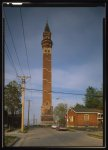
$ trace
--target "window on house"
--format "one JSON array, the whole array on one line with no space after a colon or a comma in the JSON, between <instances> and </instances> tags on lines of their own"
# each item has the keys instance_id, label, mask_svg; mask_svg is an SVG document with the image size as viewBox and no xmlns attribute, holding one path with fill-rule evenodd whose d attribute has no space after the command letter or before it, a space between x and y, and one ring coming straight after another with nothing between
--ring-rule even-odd
<instances>
[{"instance_id":1,"label":"window on house","mask_svg":"<svg viewBox=\"0 0 108 150\"><path fill-rule=\"evenodd\" d=\"M84 114L84 121L88 121L89 119L89 114Z\"/></svg>"}]
</instances>

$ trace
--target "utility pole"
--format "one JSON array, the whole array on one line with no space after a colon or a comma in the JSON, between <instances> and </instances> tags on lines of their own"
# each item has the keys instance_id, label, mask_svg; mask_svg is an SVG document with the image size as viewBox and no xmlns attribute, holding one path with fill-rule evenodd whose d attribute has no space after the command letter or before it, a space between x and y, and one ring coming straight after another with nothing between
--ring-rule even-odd
<instances>
[{"instance_id":1,"label":"utility pole","mask_svg":"<svg viewBox=\"0 0 108 150\"><path fill-rule=\"evenodd\" d=\"M21 132L24 132L24 107L25 93L25 80L31 77L29 76L18 76L21 80L22 81L21 85L22 93L22 111L21 124Z\"/></svg>"},{"instance_id":2,"label":"utility pole","mask_svg":"<svg viewBox=\"0 0 108 150\"><path fill-rule=\"evenodd\" d=\"M30 125L29 115L30 109L30 100L26 100L28 101L28 128Z\"/></svg>"},{"instance_id":3,"label":"utility pole","mask_svg":"<svg viewBox=\"0 0 108 150\"><path fill-rule=\"evenodd\" d=\"M36 126L37 124L37 118L36 120Z\"/></svg>"},{"instance_id":4,"label":"utility pole","mask_svg":"<svg viewBox=\"0 0 108 150\"><path fill-rule=\"evenodd\" d=\"M67 113L66 124L67 122L66 126L68 127L68 119L69 121L68 116L68 103L67 105Z\"/></svg>"},{"instance_id":5,"label":"utility pole","mask_svg":"<svg viewBox=\"0 0 108 150\"><path fill-rule=\"evenodd\" d=\"M33 116L33 125L35 125L35 113Z\"/></svg>"}]
</instances>

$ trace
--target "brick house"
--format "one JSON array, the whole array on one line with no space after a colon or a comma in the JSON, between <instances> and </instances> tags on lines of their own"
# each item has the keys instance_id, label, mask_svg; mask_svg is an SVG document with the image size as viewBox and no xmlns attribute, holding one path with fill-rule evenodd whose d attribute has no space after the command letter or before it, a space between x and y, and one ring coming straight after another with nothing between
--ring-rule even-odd
<instances>
[{"instance_id":1,"label":"brick house","mask_svg":"<svg viewBox=\"0 0 108 150\"><path fill-rule=\"evenodd\" d=\"M97 127L102 126L103 120L103 114L102 110L92 109L87 109L85 108L81 109L83 108L79 109L72 108L68 110L67 117L67 127L87 127L85 126L93 127Z\"/></svg>"}]
</instances>

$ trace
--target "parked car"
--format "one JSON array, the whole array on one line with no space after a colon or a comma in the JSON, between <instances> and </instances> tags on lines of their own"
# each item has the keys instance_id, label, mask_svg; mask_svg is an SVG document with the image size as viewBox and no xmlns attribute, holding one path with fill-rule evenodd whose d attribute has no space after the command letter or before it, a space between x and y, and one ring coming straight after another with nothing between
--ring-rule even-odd
<instances>
[{"instance_id":1,"label":"parked car","mask_svg":"<svg viewBox=\"0 0 108 150\"><path fill-rule=\"evenodd\" d=\"M68 131L68 128L67 127L59 126L56 128L56 130L61 131Z\"/></svg>"},{"instance_id":2,"label":"parked car","mask_svg":"<svg viewBox=\"0 0 108 150\"><path fill-rule=\"evenodd\" d=\"M51 128L56 129L57 127L57 125L52 125Z\"/></svg>"}]
</instances>

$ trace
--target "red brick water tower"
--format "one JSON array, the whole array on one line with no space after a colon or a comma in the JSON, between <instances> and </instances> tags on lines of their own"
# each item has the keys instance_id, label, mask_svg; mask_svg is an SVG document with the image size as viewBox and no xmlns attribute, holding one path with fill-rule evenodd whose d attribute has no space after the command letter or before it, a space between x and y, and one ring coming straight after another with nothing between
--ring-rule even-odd
<instances>
[{"instance_id":1,"label":"red brick water tower","mask_svg":"<svg viewBox=\"0 0 108 150\"><path fill-rule=\"evenodd\" d=\"M43 52L43 99L41 109L41 124L45 125L52 124L53 122L53 113L52 98L52 92L51 94L52 88L52 70L51 63L52 49L52 45L51 34L50 29L48 23L46 23L46 25L44 29L43 35L43 39L41 43Z\"/></svg>"}]
</instances>

